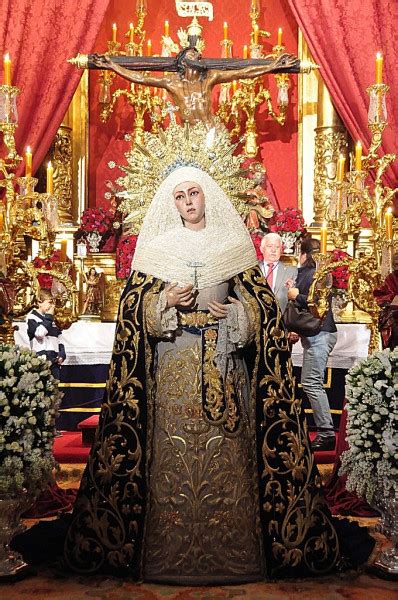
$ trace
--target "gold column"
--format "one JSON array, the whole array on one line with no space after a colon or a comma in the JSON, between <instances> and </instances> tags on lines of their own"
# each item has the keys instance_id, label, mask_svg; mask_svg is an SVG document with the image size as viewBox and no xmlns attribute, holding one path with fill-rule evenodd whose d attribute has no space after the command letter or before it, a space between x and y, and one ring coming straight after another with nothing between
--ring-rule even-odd
<instances>
[{"instance_id":1,"label":"gold column","mask_svg":"<svg viewBox=\"0 0 398 600\"><path fill-rule=\"evenodd\" d=\"M330 183L335 180L336 174L337 161L340 154L347 156L347 134L346 129L342 122L333 105L328 90L319 76L318 89L317 125L315 132L314 185L314 224L320 224L325 218L325 214L331 194Z\"/></svg>"}]
</instances>

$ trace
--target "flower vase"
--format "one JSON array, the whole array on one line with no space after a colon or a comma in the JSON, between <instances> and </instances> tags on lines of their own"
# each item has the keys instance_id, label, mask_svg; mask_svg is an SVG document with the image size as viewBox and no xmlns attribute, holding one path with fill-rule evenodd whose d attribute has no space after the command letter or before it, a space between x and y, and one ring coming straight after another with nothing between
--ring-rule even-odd
<instances>
[{"instance_id":1,"label":"flower vase","mask_svg":"<svg viewBox=\"0 0 398 600\"><path fill-rule=\"evenodd\" d=\"M293 254L294 252L295 245L296 241L296 236L294 232L281 232L280 235L282 239L283 245L283 253L286 254Z\"/></svg>"},{"instance_id":2,"label":"flower vase","mask_svg":"<svg viewBox=\"0 0 398 600\"><path fill-rule=\"evenodd\" d=\"M398 485L396 485L388 491L382 490L378 490L372 502L376 509L381 512L381 519L377 530L384 535L392 542L392 545L382 552L373 564L371 569L385 576L391 577L393 579L398 579Z\"/></svg>"},{"instance_id":3,"label":"flower vase","mask_svg":"<svg viewBox=\"0 0 398 600\"><path fill-rule=\"evenodd\" d=\"M0 492L0 583L2 578L12 577L20 573L29 567L18 552L12 551L9 546L13 538L18 534L23 532L25 527L21 522L21 515L27 508L29 504L26 488L18 493L14 493Z\"/></svg>"},{"instance_id":4,"label":"flower vase","mask_svg":"<svg viewBox=\"0 0 398 600\"><path fill-rule=\"evenodd\" d=\"M102 237L100 233L96 231L91 231L93 232L89 232L86 236L86 239L88 243L89 248L88 248L90 253L95 253L99 252L100 248L99 248L102 238Z\"/></svg>"}]
</instances>

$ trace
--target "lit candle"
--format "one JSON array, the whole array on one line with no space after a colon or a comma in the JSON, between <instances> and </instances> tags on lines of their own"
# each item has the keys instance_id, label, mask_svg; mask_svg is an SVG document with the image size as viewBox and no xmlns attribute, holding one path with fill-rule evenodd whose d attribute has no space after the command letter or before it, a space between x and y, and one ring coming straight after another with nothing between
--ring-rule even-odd
<instances>
[{"instance_id":1,"label":"lit candle","mask_svg":"<svg viewBox=\"0 0 398 600\"><path fill-rule=\"evenodd\" d=\"M47 166L47 186L46 190L48 194L53 194L53 167L51 161L50 161Z\"/></svg>"},{"instance_id":2,"label":"lit candle","mask_svg":"<svg viewBox=\"0 0 398 600\"><path fill-rule=\"evenodd\" d=\"M62 262L66 262L67 252L67 240L63 239L65 240L61 240L60 255L60 261Z\"/></svg>"},{"instance_id":3,"label":"lit candle","mask_svg":"<svg viewBox=\"0 0 398 600\"><path fill-rule=\"evenodd\" d=\"M360 141L358 141L355 148L355 170L357 171L361 171L362 169L362 146Z\"/></svg>"},{"instance_id":4,"label":"lit candle","mask_svg":"<svg viewBox=\"0 0 398 600\"><path fill-rule=\"evenodd\" d=\"M151 56L152 54L152 43L150 39L148 39L147 44L147 56Z\"/></svg>"},{"instance_id":5,"label":"lit candle","mask_svg":"<svg viewBox=\"0 0 398 600\"><path fill-rule=\"evenodd\" d=\"M376 84L381 84L382 82L383 61L383 57L381 53L379 51L376 56Z\"/></svg>"},{"instance_id":6,"label":"lit candle","mask_svg":"<svg viewBox=\"0 0 398 600\"><path fill-rule=\"evenodd\" d=\"M25 176L27 177L31 177L32 175L32 154L30 146L28 146L25 153Z\"/></svg>"},{"instance_id":7,"label":"lit candle","mask_svg":"<svg viewBox=\"0 0 398 600\"><path fill-rule=\"evenodd\" d=\"M112 42L116 43L117 39L117 24L115 23L113 23L112 28Z\"/></svg>"},{"instance_id":8,"label":"lit candle","mask_svg":"<svg viewBox=\"0 0 398 600\"><path fill-rule=\"evenodd\" d=\"M336 175L337 182L343 182L344 178L345 157L341 154L340 154L337 165L337 177Z\"/></svg>"},{"instance_id":9,"label":"lit candle","mask_svg":"<svg viewBox=\"0 0 398 600\"><path fill-rule=\"evenodd\" d=\"M326 254L327 250L327 228L326 221L324 221L320 232L320 251L322 254Z\"/></svg>"},{"instance_id":10,"label":"lit candle","mask_svg":"<svg viewBox=\"0 0 398 600\"><path fill-rule=\"evenodd\" d=\"M167 19L164 24L164 33L165 37L169 37L169 22Z\"/></svg>"},{"instance_id":11,"label":"lit candle","mask_svg":"<svg viewBox=\"0 0 398 600\"><path fill-rule=\"evenodd\" d=\"M11 85L11 60L8 52L4 56L3 67L4 65L4 85L12 86Z\"/></svg>"},{"instance_id":12,"label":"lit candle","mask_svg":"<svg viewBox=\"0 0 398 600\"><path fill-rule=\"evenodd\" d=\"M278 46L282 46L282 28L278 28L277 44Z\"/></svg>"},{"instance_id":13,"label":"lit candle","mask_svg":"<svg viewBox=\"0 0 398 600\"><path fill-rule=\"evenodd\" d=\"M388 208L386 212L385 213L385 220L386 240L388 241L392 241L393 237L393 217L391 208Z\"/></svg>"},{"instance_id":14,"label":"lit candle","mask_svg":"<svg viewBox=\"0 0 398 600\"><path fill-rule=\"evenodd\" d=\"M224 22L223 25L223 32L224 40L228 40L228 26L227 22Z\"/></svg>"},{"instance_id":15,"label":"lit candle","mask_svg":"<svg viewBox=\"0 0 398 600\"><path fill-rule=\"evenodd\" d=\"M129 28L129 42L130 44L134 42L134 27L133 23L130 23Z\"/></svg>"},{"instance_id":16,"label":"lit candle","mask_svg":"<svg viewBox=\"0 0 398 600\"><path fill-rule=\"evenodd\" d=\"M259 27L256 23L254 26L253 33L254 31L254 44L257 45L258 45L259 31Z\"/></svg>"},{"instance_id":17,"label":"lit candle","mask_svg":"<svg viewBox=\"0 0 398 600\"><path fill-rule=\"evenodd\" d=\"M249 46L245 45L243 47L243 59L247 59L248 57L248 47Z\"/></svg>"}]
</instances>

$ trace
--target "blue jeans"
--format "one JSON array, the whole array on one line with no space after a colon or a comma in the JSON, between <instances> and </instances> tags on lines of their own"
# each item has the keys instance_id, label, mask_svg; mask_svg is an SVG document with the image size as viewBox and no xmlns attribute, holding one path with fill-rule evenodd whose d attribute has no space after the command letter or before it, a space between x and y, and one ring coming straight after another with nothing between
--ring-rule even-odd
<instances>
[{"instance_id":1,"label":"blue jeans","mask_svg":"<svg viewBox=\"0 0 398 600\"><path fill-rule=\"evenodd\" d=\"M337 341L337 333L332 333L322 331L314 337L301 337L301 342L304 350L303 355L303 363L301 377L301 382L303 389L307 395L313 411L314 419L318 432L318 437L327 437L333 434L333 422L327 396L323 386L325 372L329 355L333 349Z\"/></svg>"}]
</instances>

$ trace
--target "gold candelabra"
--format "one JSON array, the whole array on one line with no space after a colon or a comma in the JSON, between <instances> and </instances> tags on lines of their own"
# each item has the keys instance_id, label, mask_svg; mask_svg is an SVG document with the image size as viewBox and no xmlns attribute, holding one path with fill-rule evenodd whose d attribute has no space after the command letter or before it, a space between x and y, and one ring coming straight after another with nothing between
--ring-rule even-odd
<instances>
[{"instance_id":1,"label":"gold candelabra","mask_svg":"<svg viewBox=\"0 0 398 600\"><path fill-rule=\"evenodd\" d=\"M396 239L397 226L393 224L392 201L398 190L384 185L382 179L386 169L396 157L395 153L379 156L378 151L382 143L382 135L387 125L387 115L385 97L389 87L382 83L376 83L368 88L370 99L368 122L372 137L368 155L362 158L362 148L359 142L355 150L355 156L351 156L350 171L344 176L342 170L330 187L332 191L329 204L325 209L325 222L330 239L336 248L347 249L349 235L354 237L354 257L334 262L326 252L326 238L324 239L323 252L317 256L318 267L309 295L309 304L315 314L323 315L328 308L329 291L323 282L327 274L342 266L347 268L349 276L346 300L352 301L355 306L369 315L371 335L369 346L369 354L377 349L380 343L378 328L379 307L373 296L373 290L381 285L383 277L391 270L392 256ZM364 218L367 223L366 227L370 229L372 250L371 255L366 256L356 255L355 244L358 240ZM335 172L339 174L339 164Z\"/></svg>"},{"instance_id":2,"label":"gold candelabra","mask_svg":"<svg viewBox=\"0 0 398 600\"><path fill-rule=\"evenodd\" d=\"M27 258L26 240L33 239L39 241L39 257L46 259L53 255L57 224L57 199L52 193L36 193L35 188L38 181L29 172L26 176L16 178L15 170L22 161L16 150L14 134L17 126L15 99L20 89L10 85L1 85L0 90L0 128L7 151L6 157L0 158L0 188L4 188L4 201L0 203L0 340L6 343L13 344L14 327L12 321L26 315L36 303L38 292L40 288L37 276L39 272ZM55 321L63 328L70 326L73 321L77 320L76 289L63 262L44 272L51 275L56 279L61 292L56 301ZM69 271L70 264L66 263Z\"/></svg>"},{"instance_id":3,"label":"gold candelabra","mask_svg":"<svg viewBox=\"0 0 398 600\"><path fill-rule=\"evenodd\" d=\"M289 99L288 100L289 77L285 72L274 76L276 81L278 92L277 102L278 110L274 109L270 90L264 87L263 77L226 84L223 84L219 99L218 115L226 125L232 123L231 135L243 135L245 139L244 152L248 157L255 158L258 152L256 114L258 107L265 102L267 106L268 115L279 124L283 126L285 124ZM271 34L267 31L259 28L258 21L260 13L259 0L251 0L249 16L251 20L252 29L250 37L250 58L266 58L270 56L277 57L283 54L286 47L282 45L281 34L278 33L278 44L273 47L271 55L264 55L262 45L258 42L262 38L269 38ZM232 40L225 39L221 42L222 50L222 57L226 58L232 56Z\"/></svg>"}]
</instances>

